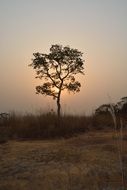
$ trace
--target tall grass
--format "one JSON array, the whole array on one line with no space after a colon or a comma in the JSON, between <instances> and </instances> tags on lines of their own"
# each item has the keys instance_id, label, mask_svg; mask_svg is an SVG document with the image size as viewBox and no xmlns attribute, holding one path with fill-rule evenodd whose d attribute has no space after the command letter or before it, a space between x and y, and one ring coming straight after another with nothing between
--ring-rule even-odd
<instances>
[{"instance_id":1,"label":"tall grass","mask_svg":"<svg viewBox=\"0 0 127 190\"><path fill-rule=\"evenodd\" d=\"M0 126L0 139L1 141L5 141L9 138L10 139L45 139L62 138L62 137L66 138L88 131L86 130L90 130L111 129L114 123L116 136L117 136L117 127L118 118L116 118L115 114L112 109L112 114L106 114L87 116L62 115L59 122L57 115L53 112L44 113L38 112L40 113L32 114L28 113L23 115L14 113L14 112L10 113L10 115L8 119L3 122L2 126ZM122 132L121 130L121 134L122 136Z\"/></svg>"},{"instance_id":2,"label":"tall grass","mask_svg":"<svg viewBox=\"0 0 127 190\"><path fill-rule=\"evenodd\" d=\"M114 129L116 138L117 147L118 151L119 161L121 172L122 184L122 188L123 190L125 189L124 180L124 173L123 158L123 125L122 118L120 118L120 132L118 132L117 120L117 116L116 115L115 110L111 103L110 104L110 109L109 111L112 117L114 125Z\"/></svg>"},{"instance_id":3,"label":"tall grass","mask_svg":"<svg viewBox=\"0 0 127 190\"><path fill-rule=\"evenodd\" d=\"M49 113L39 113L35 115L34 114L18 115L14 113L11 113L6 126L5 126L8 132L8 137L11 139L39 139L54 138L69 137L84 132L89 129L89 128L91 124L91 117L82 116L64 115L61 118L60 122L59 124L58 118L56 114L51 112Z\"/></svg>"}]
</instances>

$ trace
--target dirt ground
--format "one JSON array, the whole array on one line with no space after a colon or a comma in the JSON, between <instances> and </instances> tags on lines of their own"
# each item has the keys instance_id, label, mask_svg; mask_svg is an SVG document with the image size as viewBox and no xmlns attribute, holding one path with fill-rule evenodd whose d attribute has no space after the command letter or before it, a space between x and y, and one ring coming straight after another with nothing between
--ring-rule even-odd
<instances>
[{"instance_id":1,"label":"dirt ground","mask_svg":"<svg viewBox=\"0 0 127 190\"><path fill-rule=\"evenodd\" d=\"M120 190L127 189L127 134L125 131L123 136L123 140L119 140L119 136L118 136L112 131L98 131L85 133L79 136L68 139L53 140L31 141L10 141L6 143L0 145L0 190Z\"/></svg>"}]
</instances>

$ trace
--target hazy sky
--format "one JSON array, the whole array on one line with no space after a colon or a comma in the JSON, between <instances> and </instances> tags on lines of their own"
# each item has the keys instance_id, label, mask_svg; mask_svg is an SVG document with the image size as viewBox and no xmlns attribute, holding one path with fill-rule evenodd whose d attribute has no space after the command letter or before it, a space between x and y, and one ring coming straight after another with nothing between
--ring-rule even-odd
<instances>
[{"instance_id":1,"label":"hazy sky","mask_svg":"<svg viewBox=\"0 0 127 190\"><path fill-rule=\"evenodd\" d=\"M50 98L35 94L35 86L42 82L34 79L35 75L35 71L27 65L31 63L31 60L34 52L43 52L47 53L52 43L53 44L61 44L64 46L68 45L73 48L77 48L84 53L85 65L85 75L80 78L82 86L80 93L70 95L66 93L63 94L62 101L63 109L65 112L78 113L88 113L93 111L98 106L109 101L108 95L110 96L113 102L117 102L122 97L127 95L127 0L0 0L0 112L15 110L20 111L28 111L33 112L40 109L45 110L51 109L55 104L51 97Z\"/></svg>"}]
</instances>

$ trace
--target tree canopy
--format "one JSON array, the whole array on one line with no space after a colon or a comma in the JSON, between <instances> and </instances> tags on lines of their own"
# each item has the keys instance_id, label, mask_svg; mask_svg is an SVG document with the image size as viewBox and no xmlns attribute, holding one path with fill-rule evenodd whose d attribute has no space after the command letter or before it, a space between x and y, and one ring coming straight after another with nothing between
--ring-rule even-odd
<instances>
[{"instance_id":1,"label":"tree canopy","mask_svg":"<svg viewBox=\"0 0 127 190\"><path fill-rule=\"evenodd\" d=\"M36 71L36 78L43 79L44 79L45 82L41 85L36 86L36 93L39 94L51 96L55 99L57 100L57 104L58 108L57 113L58 111L58 115L60 115L60 109L61 107L60 102L61 92L66 89L70 92L79 92L81 86L80 82L76 81L75 76L75 75L80 74L84 74L84 61L82 58L83 53L79 51L76 49L71 48L68 46L62 47L64 46L60 45L56 44L51 46L49 54L39 53L38 52L33 54L34 55L34 59L32 59L32 64L30 64Z\"/></svg>"}]
</instances>

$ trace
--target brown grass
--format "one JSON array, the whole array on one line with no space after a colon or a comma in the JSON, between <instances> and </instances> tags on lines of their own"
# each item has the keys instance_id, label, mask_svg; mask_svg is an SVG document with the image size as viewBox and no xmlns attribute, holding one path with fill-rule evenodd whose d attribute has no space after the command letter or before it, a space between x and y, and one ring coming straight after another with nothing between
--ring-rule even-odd
<instances>
[{"instance_id":1,"label":"brown grass","mask_svg":"<svg viewBox=\"0 0 127 190\"><path fill-rule=\"evenodd\" d=\"M88 116L79 116L67 115L63 115L59 122L57 117L54 113L50 112L51 113L40 113L35 115L31 114L22 115L18 115L14 113L11 113L9 118L1 123L0 121L0 143L6 142L9 139L31 140L32 139L38 140L39 139L48 139L65 138L69 138L85 132L87 131L94 130L98 130L113 129L113 124L114 126L113 120L110 114L104 114ZM118 127L119 129L120 123L119 118L117 118ZM123 127L126 126L125 123L124 119L123 122L124 120Z\"/></svg>"},{"instance_id":2,"label":"brown grass","mask_svg":"<svg viewBox=\"0 0 127 190\"><path fill-rule=\"evenodd\" d=\"M68 139L54 140L22 141L18 141L12 140L4 144L0 144L0 190L57 190L114 190L118 190L122 189L121 172L120 168L119 163L118 153L116 143L117 138L114 138L114 132L110 131L98 131L90 132ZM124 178L127 182L127 143L126 138L123 142L123 155ZM124 137L126 137L127 133L125 130L124 133Z\"/></svg>"},{"instance_id":3,"label":"brown grass","mask_svg":"<svg viewBox=\"0 0 127 190\"><path fill-rule=\"evenodd\" d=\"M46 139L63 138L61 137L67 138L84 132L87 131L91 124L91 117L81 116L62 116L59 122L58 119L56 115L52 113L42 113L35 115L31 114L23 115L17 115L13 113L13 114L10 115L9 119L4 122L2 126L0 126L0 131L2 135L0 137L0 141L4 141L6 137L3 137L3 133L9 139L27 139L25 140L32 139ZM4 128L6 128L7 133L6 134L4 132Z\"/></svg>"}]
</instances>

